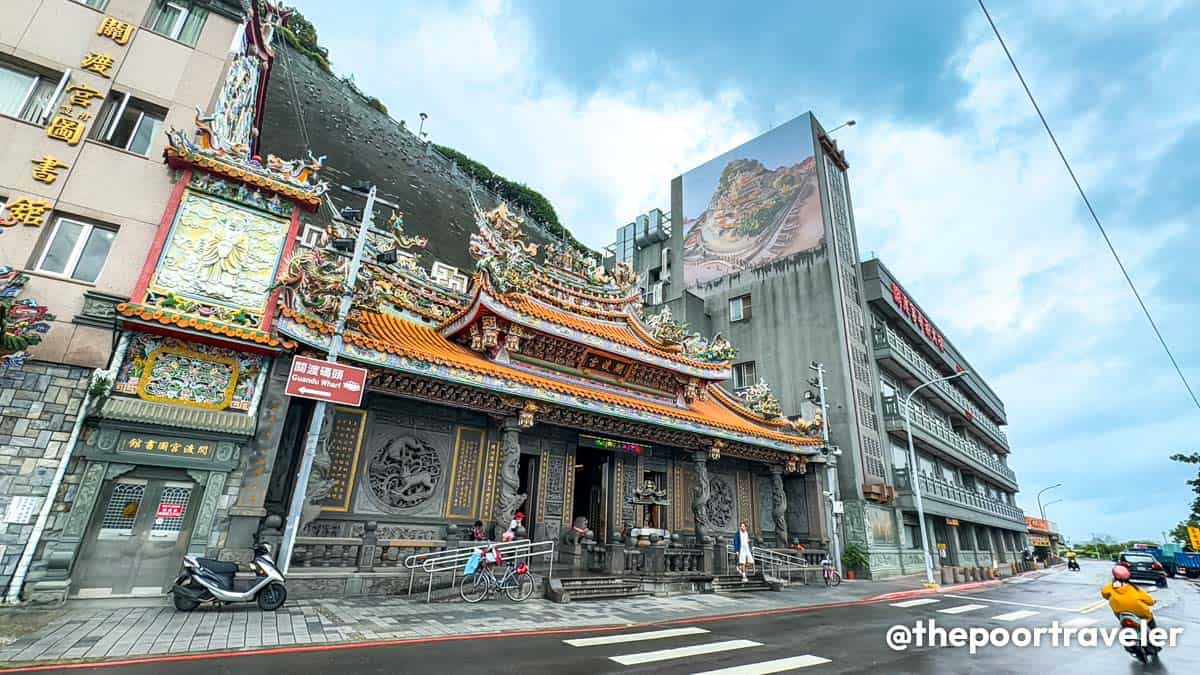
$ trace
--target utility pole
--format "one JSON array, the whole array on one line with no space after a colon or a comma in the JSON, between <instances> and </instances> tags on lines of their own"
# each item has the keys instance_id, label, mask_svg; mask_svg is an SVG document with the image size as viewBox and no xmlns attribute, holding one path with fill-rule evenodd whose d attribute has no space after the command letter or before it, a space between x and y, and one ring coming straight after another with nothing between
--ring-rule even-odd
<instances>
[{"instance_id":1,"label":"utility pole","mask_svg":"<svg viewBox=\"0 0 1200 675\"><path fill-rule=\"evenodd\" d=\"M840 557L840 543L838 535L837 515L833 512L839 500L839 482L837 474L837 457L840 452L835 453L829 444L828 411L826 396L826 389L823 379L824 368L822 364L812 360L809 367L817 373L816 383L810 381L818 390L817 398L821 411L823 441L826 452L827 483L829 484L829 521L831 560L838 573L842 575L842 565Z\"/></svg>"},{"instance_id":2,"label":"utility pole","mask_svg":"<svg viewBox=\"0 0 1200 675\"><path fill-rule=\"evenodd\" d=\"M290 566L290 560L300 523L301 513L305 502L307 486L311 472L328 405L325 401L320 400L315 403L306 440L304 452L294 488L278 561L281 571L286 574ZM336 363L343 346L343 335L347 318L352 304L356 283L373 218L373 210L376 199L376 188L373 184L369 189L345 283L326 360L331 363Z\"/></svg>"}]
</instances>

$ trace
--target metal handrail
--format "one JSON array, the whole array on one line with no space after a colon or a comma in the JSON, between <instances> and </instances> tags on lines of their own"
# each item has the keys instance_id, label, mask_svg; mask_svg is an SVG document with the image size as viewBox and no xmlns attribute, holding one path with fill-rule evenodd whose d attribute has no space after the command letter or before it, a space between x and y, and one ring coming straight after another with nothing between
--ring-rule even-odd
<instances>
[{"instance_id":1,"label":"metal handrail","mask_svg":"<svg viewBox=\"0 0 1200 675\"><path fill-rule=\"evenodd\" d=\"M451 572L451 588L455 587L460 579L459 569L464 568L476 549L486 551L494 545L502 558L512 558L530 560L534 558L548 558L547 577L552 579L556 543L552 541L533 542L527 539L508 542L472 542L453 549L409 555L404 562L404 566L410 570L409 589L407 594L411 595L416 569L428 574L426 603L431 601L432 586L435 575L447 572Z\"/></svg>"},{"instance_id":2,"label":"metal handrail","mask_svg":"<svg viewBox=\"0 0 1200 675\"><path fill-rule=\"evenodd\" d=\"M773 569L777 574L771 575L782 580L786 574L787 582L791 583L793 571L799 571L801 575L801 583L807 583L806 575L820 569L810 564L802 557L786 552L751 545L751 553L757 564L761 563L765 577ZM732 544L728 544L727 553L731 556L735 555Z\"/></svg>"}]
</instances>

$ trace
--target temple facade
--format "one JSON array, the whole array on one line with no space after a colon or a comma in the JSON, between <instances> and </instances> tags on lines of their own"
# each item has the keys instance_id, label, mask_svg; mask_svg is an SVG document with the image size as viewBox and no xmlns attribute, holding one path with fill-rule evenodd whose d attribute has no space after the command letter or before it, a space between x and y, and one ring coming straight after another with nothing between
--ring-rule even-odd
<instances>
[{"instance_id":1,"label":"temple facade","mask_svg":"<svg viewBox=\"0 0 1200 675\"><path fill-rule=\"evenodd\" d=\"M573 567L634 575L662 571L670 549L680 571L703 572L743 521L764 545L788 545L790 527L816 533L825 528L816 496L826 489L819 419L786 418L765 382L735 395L726 387L737 346L690 330L666 311L643 315L639 279L627 265L606 270L588 250L529 242L522 221L501 203L476 204L469 252L476 265L468 280L430 272L422 237L406 234L401 212L379 212L368 234L362 269L351 289L344 243L358 237L359 217L335 206L321 177L322 158L287 160L258 152L264 90L273 62L272 35L287 15L264 2L249 3L214 102L185 130L169 128L163 154L170 176L165 205L145 252L127 261L138 273L127 299L114 303L114 353L89 379L78 413L82 420L60 455L62 480L49 487L51 517L25 543L32 564L15 586L25 600L152 595L166 591L185 552L248 563L253 540L279 541L293 495L304 492L292 570L320 567L347 571L303 586L310 595L393 591L397 580L355 572L400 570L406 555L451 547L477 519L498 539L519 511L525 515L518 536L564 543L563 560ZM309 481L296 485L314 402L284 393L297 355L325 359L344 292L351 298L340 363L369 370L361 406L328 406ZM660 562L617 564L600 553L635 537L657 548ZM320 237L301 236L315 222L328 224ZM338 362L312 374L332 377Z\"/></svg>"}]
</instances>

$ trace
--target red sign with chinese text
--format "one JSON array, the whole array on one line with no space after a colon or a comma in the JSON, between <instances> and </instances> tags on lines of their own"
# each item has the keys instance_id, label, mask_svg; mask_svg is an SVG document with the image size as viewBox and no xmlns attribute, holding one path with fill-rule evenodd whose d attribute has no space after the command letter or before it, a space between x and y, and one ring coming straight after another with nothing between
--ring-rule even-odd
<instances>
[{"instance_id":1,"label":"red sign with chinese text","mask_svg":"<svg viewBox=\"0 0 1200 675\"><path fill-rule=\"evenodd\" d=\"M1027 528L1032 531L1046 532L1050 532L1051 528L1049 522L1043 519L1026 516L1025 520Z\"/></svg>"},{"instance_id":2,"label":"red sign with chinese text","mask_svg":"<svg viewBox=\"0 0 1200 675\"><path fill-rule=\"evenodd\" d=\"M285 393L289 395L358 407L361 403L367 374L367 369L299 356L295 356L290 370Z\"/></svg>"},{"instance_id":3,"label":"red sign with chinese text","mask_svg":"<svg viewBox=\"0 0 1200 675\"><path fill-rule=\"evenodd\" d=\"M897 306L910 320L914 325L926 335L930 340L936 344L941 351L945 351L944 338L936 328L920 311L897 284L893 282L891 288L892 297Z\"/></svg>"},{"instance_id":4,"label":"red sign with chinese text","mask_svg":"<svg viewBox=\"0 0 1200 675\"><path fill-rule=\"evenodd\" d=\"M182 518L184 514L184 505L179 503L160 503L157 509L156 518L177 519Z\"/></svg>"}]
</instances>

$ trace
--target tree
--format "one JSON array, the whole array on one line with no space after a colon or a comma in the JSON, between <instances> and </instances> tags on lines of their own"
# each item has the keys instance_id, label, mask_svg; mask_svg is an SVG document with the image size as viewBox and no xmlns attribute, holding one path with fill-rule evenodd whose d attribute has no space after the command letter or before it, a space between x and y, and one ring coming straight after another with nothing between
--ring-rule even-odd
<instances>
[{"instance_id":1,"label":"tree","mask_svg":"<svg viewBox=\"0 0 1200 675\"><path fill-rule=\"evenodd\" d=\"M1195 497L1191 505L1190 514L1173 529L1171 533L1173 539L1186 545L1190 542L1187 532L1187 526L1200 527L1200 468L1198 468L1196 476L1186 482L1192 489ZM1171 459L1181 463L1193 465L1200 465L1200 453L1194 452L1188 454L1178 453L1171 455Z\"/></svg>"}]
</instances>

